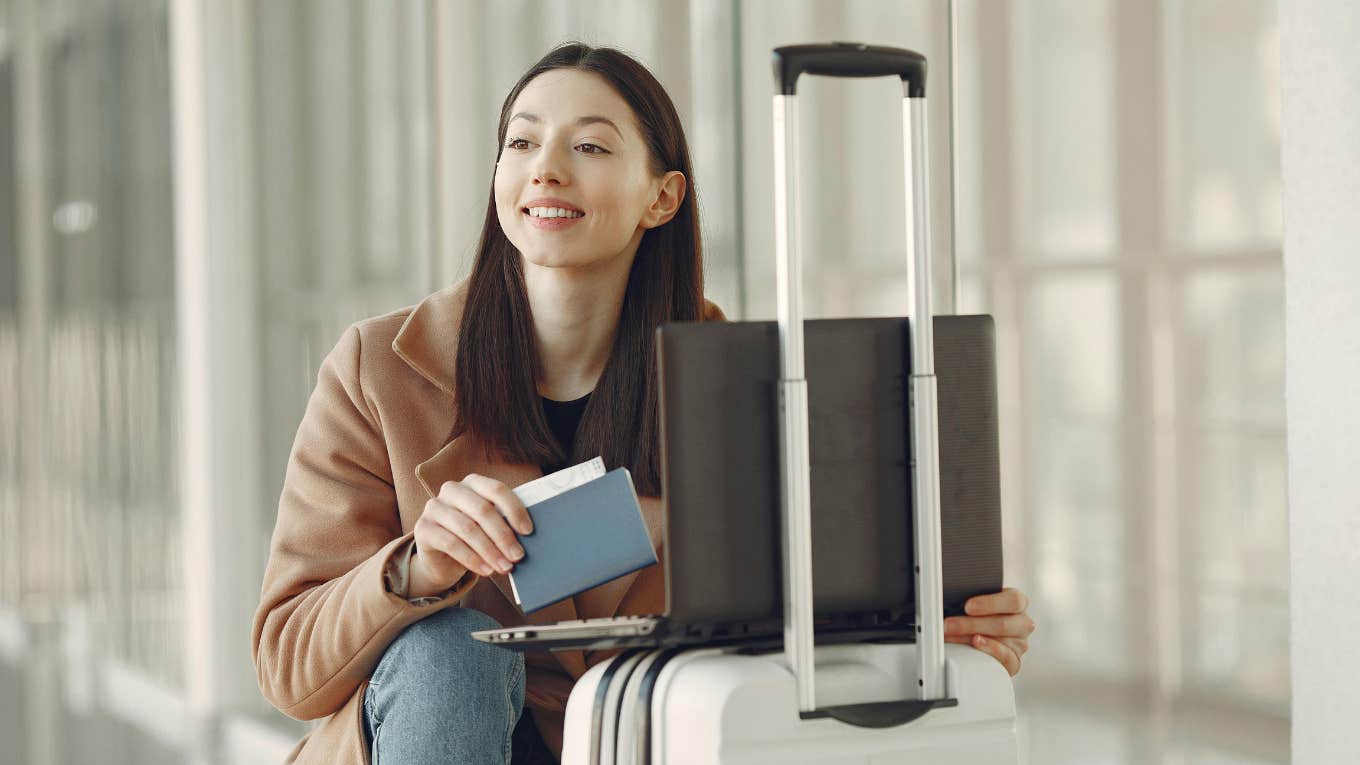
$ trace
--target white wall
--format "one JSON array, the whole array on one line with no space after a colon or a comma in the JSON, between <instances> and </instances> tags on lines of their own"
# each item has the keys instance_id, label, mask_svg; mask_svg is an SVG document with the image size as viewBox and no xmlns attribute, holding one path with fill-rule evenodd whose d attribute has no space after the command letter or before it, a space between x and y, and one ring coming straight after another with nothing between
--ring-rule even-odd
<instances>
[{"instance_id":1,"label":"white wall","mask_svg":"<svg viewBox=\"0 0 1360 765\"><path fill-rule=\"evenodd\" d=\"M1360 6L1349 0L1284 0L1281 6L1282 50L1283 175L1285 188L1286 350L1292 594L1291 635L1293 702L1292 761L1302 764L1352 762L1360 748L1360 653L1354 649L1360 623L1354 584L1360 579L1360 452L1355 443L1360 427L1360 47Z\"/></svg>"}]
</instances>

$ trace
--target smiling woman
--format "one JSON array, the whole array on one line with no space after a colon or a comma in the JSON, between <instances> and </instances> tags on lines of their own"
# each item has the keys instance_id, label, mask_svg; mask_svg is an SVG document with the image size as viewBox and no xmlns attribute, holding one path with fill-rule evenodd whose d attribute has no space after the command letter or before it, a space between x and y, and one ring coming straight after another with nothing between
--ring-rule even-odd
<instances>
[{"instance_id":1,"label":"smiling woman","mask_svg":"<svg viewBox=\"0 0 1360 765\"><path fill-rule=\"evenodd\" d=\"M723 318L702 296L702 255L689 151L677 111L660 83L639 62L616 50L569 44L552 50L523 76L506 97L499 119L496 168L472 275L415 306L355 324L325 360L291 455L254 632L256 665L263 693L281 710L300 719L327 718L294 752L296 762L554 762L561 747L562 712L576 678L604 655L575 652L520 655L470 640L470 629L664 610L664 579L659 565L615 580L527 616L514 605L506 575L523 554L516 535L533 531L529 516L509 488L564 464L595 456L631 471L654 543L659 549L661 521L656 372L652 338L660 323Z\"/></svg>"}]
</instances>

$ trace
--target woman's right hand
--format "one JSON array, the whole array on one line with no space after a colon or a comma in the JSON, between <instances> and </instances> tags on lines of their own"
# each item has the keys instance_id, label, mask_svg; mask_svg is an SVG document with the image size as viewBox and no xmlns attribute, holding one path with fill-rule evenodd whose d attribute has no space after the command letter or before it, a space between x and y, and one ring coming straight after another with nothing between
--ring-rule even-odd
<instances>
[{"instance_id":1,"label":"woman's right hand","mask_svg":"<svg viewBox=\"0 0 1360 765\"><path fill-rule=\"evenodd\" d=\"M436 497L429 500L414 527L415 552L411 560L408 596L413 598L434 595L450 588L469 570L488 577L495 572L508 573L524 553L515 533L530 534L533 528L528 511L504 482L471 473L461 481L445 481Z\"/></svg>"}]
</instances>

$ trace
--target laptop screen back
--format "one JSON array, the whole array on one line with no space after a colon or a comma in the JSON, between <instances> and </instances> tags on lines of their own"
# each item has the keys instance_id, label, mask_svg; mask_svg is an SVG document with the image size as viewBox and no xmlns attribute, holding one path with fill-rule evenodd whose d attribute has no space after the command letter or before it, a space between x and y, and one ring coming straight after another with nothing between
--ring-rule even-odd
<instances>
[{"instance_id":1,"label":"laptop screen back","mask_svg":"<svg viewBox=\"0 0 1360 765\"><path fill-rule=\"evenodd\" d=\"M774 322L676 323L658 329L663 457L663 491L667 512L667 611L674 620L727 622L782 619L779 454L776 385L779 375L777 326ZM914 600L907 415L908 324L904 318L814 320L805 322L805 350L809 397L814 609L819 617L875 613L912 614ZM946 613L957 613L967 596L1001 589L999 474L993 326L990 316L935 317L941 441L942 542Z\"/></svg>"}]
</instances>

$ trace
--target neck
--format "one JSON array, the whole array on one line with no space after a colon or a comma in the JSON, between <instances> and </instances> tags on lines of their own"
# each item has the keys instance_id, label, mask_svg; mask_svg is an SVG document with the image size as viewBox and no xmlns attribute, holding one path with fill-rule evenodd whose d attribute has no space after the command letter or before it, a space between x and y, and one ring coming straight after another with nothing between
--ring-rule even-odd
<instances>
[{"instance_id":1,"label":"neck","mask_svg":"<svg viewBox=\"0 0 1360 765\"><path fill-rule=\"evenodd\" d=\"M579 398L593 390L609 358L618 329L632 258L620 258L611 267L595 269L541 267L524 260L525 283L531 309L541 373L538 382L539 394L554 400L564 401Z\"/></svg>"}]
</instances>

